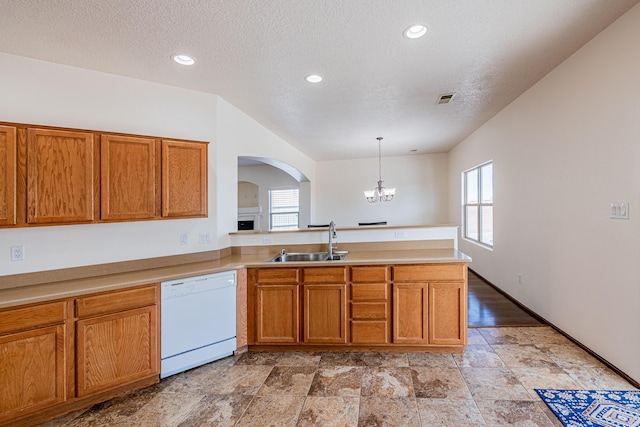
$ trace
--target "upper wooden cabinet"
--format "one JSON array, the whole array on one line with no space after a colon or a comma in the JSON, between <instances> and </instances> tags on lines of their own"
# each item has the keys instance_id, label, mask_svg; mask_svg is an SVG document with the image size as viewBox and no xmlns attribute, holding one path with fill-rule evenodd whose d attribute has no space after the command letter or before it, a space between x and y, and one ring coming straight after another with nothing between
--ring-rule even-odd
<instances>
[{"instance_id":1,"label":"upper wooden cabinet","mask_svg":"<svg viewBox=\"0 0 640 427\"><path fill-rule=\"evenodd\" d=\"M3 122L0 126L0 227L20 227L124 221L206 217L208 212L208 142L164 139L160 137L138 135L126 135L90 130L82 130Z\"/></svg>"},{"instance_id":2,"label":"upper wooden cabinet","mask_svg":"<svg viewBox=\"0 0 640 427\"><path fill-rule=\"evenodd\" d=\"M93 133L29 128L27 132L27 222L31 224L91 222L94 218L94 137Z\"/></svg>"},{"instance_id":3,"label":"upper wooden cabinet","mask_svg":"<svg viewBox=\"0 0 640 427\"><path fill-rule=\"evenodd\" d=\"M157 144L155 139L116 135L102 134L101 139L101 219L106 221L118 220L153 219L156 215L156 148Z\"/></svg>"},{"instance_id":4,"label":"upper wooden cabinet","mask_svg":"<svg viewBox=\"0 0 640 427\"><path fill-rule=\"evenodd\" d=\"M207 167L207 143L162 140L162 217L207 217L208 202L207 191Z\"/></svg>"},{"instance_id":5,"label":"upper wooden cabinet","mask_svg":"<svg viewBox=\"0 0 640 427\"><path fill-rule=\"evenodd\" d=\"M5 225L12 225L16 224L16 128L8 126L0 126L0 226Z\"/></svg>"}]
</instances>

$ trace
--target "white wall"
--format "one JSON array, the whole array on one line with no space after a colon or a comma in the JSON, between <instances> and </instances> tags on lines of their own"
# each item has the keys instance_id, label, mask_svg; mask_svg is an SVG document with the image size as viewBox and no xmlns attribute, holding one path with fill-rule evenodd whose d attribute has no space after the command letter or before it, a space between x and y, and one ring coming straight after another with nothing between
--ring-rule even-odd
<instances>
[{"instance_id":1,"label":"white wall","mask_svg":"<svg viewBox=\"0 0 640 427\"><path fill-rule=\"evenodd\" d=\"M640 196L640 62L637 43L640 38L640 6L636 6L454 149L450 154L449 177L451 221L461 223L460 175L463 170L489 160L494 159L495 194L494 251L489 251L461 239L459 248L473 258L472 268L527 306L587 346L636 380L640 381ZM610 202L630 202L630 220L609 219ZM517 285L517 274L522 274L523 284Z\"/></svg>"},{"instance_id":2,"label":"white wall","mask_svg":"<svg viewBox=\"0 0 640 427\"><path fill-rule=\"evenodd\" d=\"M0 121L78 128L209 141L209 217L200 219L145 221L121 223L0 229L0 275L4 275L196 252L223 248L229 245L229 231L236 231L237 199L237 155L269 156L265 153L279 153L279 159L298 168L308 176L314 177L313 162L262 126L217 96L148 82L0 53ZM8 249L14 245L24 245L26 261L11 263ZM200 232L211 232L214 237L211 244L199 244ZM179 235L189 233L190 245L179 245Z\"/></svg>"},{"instance_id":3,"label":"white wall","mask_svg":"<svg viewBox=\"0 0 640 427\"><path fill-rule=\"evenodd\" d=\"M364 198L363 191L376 188L378 177L378 158L337 161L317 162L317 190L315 223L324 224L334 220L339 227L357 226L359 222L387 221L388 225L411 225L440 224L448 222L448 154L430 154L382 158L382 179L386 188L396 187L396 195L393 201L370 203Z\"/></svg>"}]
</instances>

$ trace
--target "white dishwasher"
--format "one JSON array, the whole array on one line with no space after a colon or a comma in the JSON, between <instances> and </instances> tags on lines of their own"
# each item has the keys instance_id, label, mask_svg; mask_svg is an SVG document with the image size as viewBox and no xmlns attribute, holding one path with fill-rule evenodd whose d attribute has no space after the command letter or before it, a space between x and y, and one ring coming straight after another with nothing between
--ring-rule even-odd
<instances>
[{"instance_id":1,"label":"white dishwasher","mask_svg":"<svg viewBox=\"0 0 640 427\"><path fill-rule=\"evenodd\" d=\"M161 368L160 379L232 354L236 347L236 271L218 273L163 282L161 284Z\"/></svg>"}]
</instances>

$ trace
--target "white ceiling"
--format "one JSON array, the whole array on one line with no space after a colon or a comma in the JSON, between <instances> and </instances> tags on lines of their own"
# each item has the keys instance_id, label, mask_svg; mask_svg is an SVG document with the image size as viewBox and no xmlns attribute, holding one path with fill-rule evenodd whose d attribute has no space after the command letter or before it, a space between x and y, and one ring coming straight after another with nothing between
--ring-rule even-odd
<instances>
[{"instance_id":1,"label":"white ceiling","mask_svg":"<svg viewBox=\"0 0 640 427\"><path fill-rule=\"evenodd\" d=\"M412 149L420 153L447 152L634 5L640 0L177 0L0 0L0 51L219 95L317 161L378 156L376 136L383 136L382 155L408 155ZM418 22L428 25L427 36L413 41L402 37L403 29ZM171 54L186 53L197 59L195 66L185 68L170 61ZM454 91L457 95L449 105L436 105L438 95ZM324 81L318 84L306 83L304 76L314 73L324 76Z\"/></svg>"}]
</instances>

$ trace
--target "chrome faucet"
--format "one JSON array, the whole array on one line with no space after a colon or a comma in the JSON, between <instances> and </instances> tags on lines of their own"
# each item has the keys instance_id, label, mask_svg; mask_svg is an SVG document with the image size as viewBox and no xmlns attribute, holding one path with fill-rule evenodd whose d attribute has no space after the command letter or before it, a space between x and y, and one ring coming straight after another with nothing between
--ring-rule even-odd
<instances>
[{"instance_id":1,"label":"chrome faucet","mask_svg":"<svg viewBox=\"0 0 640 427\"><path fill-rule=\"evenodd\" d=\"M329 259L333 259L334 243L336 243L333 239L337 239L336 226L334 222L335 221L331 221L329 225L329 236L328 247ZM336 245L336 249L337 251L337 247Z\"/></svg>"}]
</instances>

